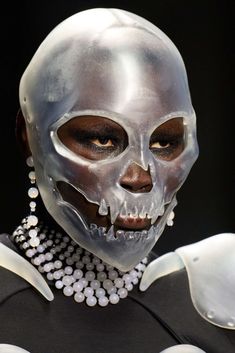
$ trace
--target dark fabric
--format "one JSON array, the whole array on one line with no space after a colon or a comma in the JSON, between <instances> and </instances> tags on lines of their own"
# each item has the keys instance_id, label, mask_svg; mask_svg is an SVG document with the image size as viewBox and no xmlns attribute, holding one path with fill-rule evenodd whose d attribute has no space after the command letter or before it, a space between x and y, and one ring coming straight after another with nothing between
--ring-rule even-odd
<instances>
[{"instance_id":1,"label":"dark fabric","mask_svg":"<svg viewBox=\"0 0 235 353\"><path fill-rule=\"evenodd\" d=\"M0 268L0 343L6 343L16 345L27 350L32 353L158 353L162 350L174 345L183 343L197 346L208 353L235 353L235 331L222 329L212 325L201 318L192 305L188 290L187 274L184 270L178 271L158 280L145 292L140 292L137 287L116 305L109 304L106 308L97 307L91 308L82 303L76 303L72 297L66 298L60 290L53 289L56 299L52 302L48 302L36 291L17 276L4 269Z\"/></svg>"}]
</instances>

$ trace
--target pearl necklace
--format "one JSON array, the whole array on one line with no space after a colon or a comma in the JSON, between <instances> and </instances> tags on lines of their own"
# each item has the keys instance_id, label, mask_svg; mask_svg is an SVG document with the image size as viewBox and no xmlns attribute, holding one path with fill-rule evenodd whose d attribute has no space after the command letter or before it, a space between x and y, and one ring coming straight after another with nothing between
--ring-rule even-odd
<instances>
[{"instance_id":1,"label":"pearl necklace","mask_svg":"<svg viewBox=\"0 0 235 353\"><path fill-rule=\"evenodd\" d=\"M17 227L13 234L13 240L24 254L39 271L45 275L48 281L53 282L56 288L62 290L65 296L73 296L75 301L79 303L85 301L88 306L94 306L97 304L103 307L107 306L109 303L113 304L117 304L120 299L126 298L128 294L139 281L145 269L148 260L145 258L133 269L125 273L107 264L97 257L79 246L69 237L53 230L49 230L47 227L41 226L37 228L39 243L36 248L32 246L32 234L30 236L24 219L21 225Z\"/></svg>"}]
</instances>

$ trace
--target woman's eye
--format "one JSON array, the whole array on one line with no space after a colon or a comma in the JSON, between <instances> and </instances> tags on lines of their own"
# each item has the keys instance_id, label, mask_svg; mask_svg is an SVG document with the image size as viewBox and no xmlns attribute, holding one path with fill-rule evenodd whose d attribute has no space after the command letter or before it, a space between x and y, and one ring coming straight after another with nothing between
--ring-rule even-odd
<instances>
[{"instance_id":1,"label":"woman's eye","mask_svg":"<svg viewBox=\"0 0 235 353\"><path fill-rule=\"evenodd\" d=\"M150 149L160 149L169 148L170 146L170 142L164 141L159 141L155 142L151 144L150 145Z\"/></svg>"},{"instance_id":2,"label":"woman's eye","mask_svg":"<svg viewBox=\"0 0 235 353\"><path fill-rule=\"evenodd\" d=\"M90 140L90 142L98 147L103 147L101 148L108 147L113 147L114 145L114 144L111 138L107 138L105 137L103 138L95 138Z\"/></svg>"}]
</instances>

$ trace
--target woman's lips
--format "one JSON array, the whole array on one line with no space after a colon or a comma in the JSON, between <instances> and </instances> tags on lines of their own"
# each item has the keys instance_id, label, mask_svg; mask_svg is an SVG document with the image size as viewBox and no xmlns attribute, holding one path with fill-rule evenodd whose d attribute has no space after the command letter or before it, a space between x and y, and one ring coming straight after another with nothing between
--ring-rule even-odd
<instances>
[{"instance_id":1,"label":"woman's lips","mask_svg":"<svg viewBox=\"0 0 235 353\"><path fill-rule=\"evenodd\" d=\"M151 224L151 220L147 218L142 218L128 217L124 217L118 216L114 224L116 226L122 229L139 230L146 229L146 230L150 228Z\"/></svg>"}]
</instances>

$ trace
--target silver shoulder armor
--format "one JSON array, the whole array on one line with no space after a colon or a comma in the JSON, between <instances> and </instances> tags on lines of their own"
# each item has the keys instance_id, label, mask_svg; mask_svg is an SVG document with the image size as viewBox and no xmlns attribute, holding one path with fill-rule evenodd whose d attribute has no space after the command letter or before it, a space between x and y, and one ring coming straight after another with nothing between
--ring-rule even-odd
<instances>
[{"instance_id":1,"label":"silver shoulder armor","mask_svg":"<svg viewBox=\"0 0 235 353\"><path fill-rule=\"evenodd\" d=\"M0 266L7 269L21 277L27 281L41 293L46 299L50 301L54 299L54 296L46 282L42 276L30 263L17 253L0 242Z\"/></svg>"},{"instance_id":2,"label":"silver shoulder armor","mask_svg":"<svg viewBox=\"0 0 235 353\"><path fill-rule=\"evenodd\" d=\"M193 244L181 247L174 252L166 254L158 258L149 264L145 271L140 284L140 289L145 290L157 279L181 268L185 267L188 275L190 292L193 304L195 308L204 319L217 326L228 329L235 329L235 234L231 233L221 233Z\"/></svg>"},{"instance_id":3,"label":"silver shoulder armor","mask_svg":"<svg viewBox=\"0 0 235 353\"><path fill-rule=\"evenodd\" d=\"M29 352L17 346L8 344L0 344L0 353L29 353Z\"/></svg>"},{"instance_id":4,"label":"silver shoulder armor","mask_svg":"<svg viewBox=\"0 0 235 353\"><path fill-rule=\"evenodd\" d=\"M181 345L176 345L169 348L165 349L159 353L206 353L206 352L195 346L190 345L186 344L179 344Z\"/></svg>"}]
</instances>

